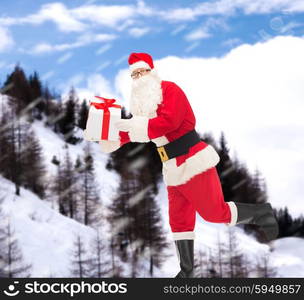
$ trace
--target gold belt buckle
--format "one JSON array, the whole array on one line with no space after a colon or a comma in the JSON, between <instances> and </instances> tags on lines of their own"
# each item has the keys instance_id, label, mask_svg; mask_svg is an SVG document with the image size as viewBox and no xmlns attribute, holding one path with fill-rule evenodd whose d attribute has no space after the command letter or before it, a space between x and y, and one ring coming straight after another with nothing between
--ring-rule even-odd
<instances>
[{"instance_id":1,"label":"gold belt buckle","mask_svg":"<svg viewBox=\"0 0 304 300\"><path fill-rule=\"evenodd\" d=\"M158 146L157 150L160 156L162 162L167 161L169 158L163 146L159 147Z\"/></svg>"}]
</instances>

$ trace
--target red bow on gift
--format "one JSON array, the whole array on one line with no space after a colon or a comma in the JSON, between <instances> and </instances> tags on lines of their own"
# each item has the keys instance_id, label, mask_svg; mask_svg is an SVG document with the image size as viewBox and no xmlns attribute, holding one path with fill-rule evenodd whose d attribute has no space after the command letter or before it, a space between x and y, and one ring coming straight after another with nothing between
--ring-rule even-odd
<instances>
[{"instance_id":1,"label":"red bow on gift","mask_svg":"<svg viewBox=\"0 0 304 300\"><path fill-rule=\"evenodd\" d=\"M115 104L113 103L117 100L113 99L109 99L97 96L95 96L95 97L104 101L103 103L90 102L90 105L92 105L97 109L102 109L104 110L102 128L101 138L102 140L106 140L108 139L109 129L110 117L110 113L109 109L110 107L121 108L121 105Z\"/></svg>"}]
</instances>

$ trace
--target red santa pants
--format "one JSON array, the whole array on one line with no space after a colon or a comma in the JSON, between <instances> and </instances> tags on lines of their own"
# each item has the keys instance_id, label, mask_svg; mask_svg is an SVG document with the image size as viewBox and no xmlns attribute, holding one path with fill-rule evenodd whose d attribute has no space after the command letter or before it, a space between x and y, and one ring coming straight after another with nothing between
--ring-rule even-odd
<instances>
[{"instance_id":1,"label":"red santa pants","mask_svg":"<svg viewBox=\"0 0 304 300\"><path fill-rule=\"evenodd\" d=\"M215 223L229 223L231 220L231 212L228 204L224 200L221 184L216 168L213 167L205 171L192 177L189 181L184 184L173 186L167 186L169 205L169 222L173 233L191 232L194 231L196 211L204 220Z\"/></svg>"}]
</instances>

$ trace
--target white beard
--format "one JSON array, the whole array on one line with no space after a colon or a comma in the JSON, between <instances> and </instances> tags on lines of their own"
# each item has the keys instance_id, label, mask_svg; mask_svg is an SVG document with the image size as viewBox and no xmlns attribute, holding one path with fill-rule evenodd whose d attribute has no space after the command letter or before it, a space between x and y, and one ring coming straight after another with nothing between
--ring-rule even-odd
<instances>
[{"instance_id":1,"label":"white beard","mask_svg":"<svg viewBox=\"0 0 304 300\"><path fill-rule=\"evenodd\" d=\"M132 115L143 116L150 118L156 117L156 111L159 105L162 101L162 96L161 79L153 68L149 73L137 79L133 80L131 93L130 106L130 111Z\"/></svg>"}]
</instances>

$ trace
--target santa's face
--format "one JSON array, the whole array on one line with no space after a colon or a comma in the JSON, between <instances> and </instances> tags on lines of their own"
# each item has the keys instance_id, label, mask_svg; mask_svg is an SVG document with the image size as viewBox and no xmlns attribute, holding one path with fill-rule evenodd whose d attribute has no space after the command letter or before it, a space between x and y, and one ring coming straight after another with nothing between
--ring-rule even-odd
<instances>
[{"instance_id":1,"label":"santa's face","mask_svg":"<svg viewBox=\"0 0 304 300\"><path fill-rule=\"evenodd\" d=\"M162 99L161 79L153 68L151 71L142 73L140 77L133 79L131 93L130 106L130 110L132 115L145 116L151 118L155 117L157 108L159 103L161 103ZM135 73L139 70L134 70Z\"/></svg>"}]
</instances>

